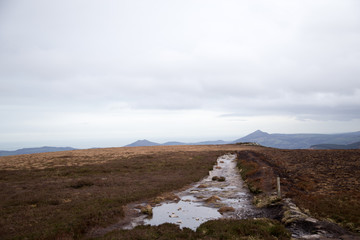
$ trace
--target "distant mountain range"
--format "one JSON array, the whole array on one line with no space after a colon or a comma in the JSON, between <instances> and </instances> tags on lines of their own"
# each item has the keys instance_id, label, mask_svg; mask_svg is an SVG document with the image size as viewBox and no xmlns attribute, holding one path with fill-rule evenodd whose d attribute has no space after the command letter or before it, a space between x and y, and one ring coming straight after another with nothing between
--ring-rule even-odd
<instances>
[{"instance_id":1,"label":"distant mountain range","mask_svg":"<svg viewBox=\"0 0 360 240\"><path fill-rule=\"evenodd\" d=\"M314 145L321 144L334 144L345 145L354 143L360 141L360 131L356 132L335 134L271 134L258 130L242 138L236 140L233 142L256 142L264 146L277 148L290 149L307 149Z\"/></svg>"},{"instance_id":2,"label":"distant mountain range","mask_svg":"<svg viewBox=\"0 0 360 240\"><path fill-rule=\"evenodd\" d=\"M167 142L162 144L145 140L139 140L124 147L153 146L188 145L214 145L231 144L249 142L253 142L268 147L287 149L356 149L360 149L360 131L357 132L334 134L271 134L258 130L244 137L231 141L215 140L217 141L207 141L191 143L187 143L174 141ZM51 147L46 146L38 148L25 148L13 151L0 151L0 156L4 156L26 154L63 151L76 150L75 148L69 147Z\"/></svg>"},{"instance_id":3,"label":"distant mountain range","mask_svg":"<svg viewBox=\"0 0 360 240\"><path fill-rule=\"evenodd\" d=\"M154 142L149 141L145 139L143 140L139 140L123 147L130 147L149 146L158 146L162 145L162 146L181 145L214 145L229 144L233 142L228 142L221 140L212 141L208 141L192 143L187 143L174 141L168 142L162 144Z\"/></svg>"},{"instance_id":4,"label":"distant mountain range","mask_svg":"<svg viewBox=\"0 0 360 240\"><path fill-rule=\"evenodd\" d=\"M45 147L33 148L26 148L20 149L13 151L0 151L0 156L7 156L14 155L29 154L37 153L52 152L63 151L76 150L75 148L69 147L53 147L43 146Z\"/></svg>"},{"instance_id":5,"label":"distant mountain range","mask_svg":"<svg viewBox=\"0 0 360 240\"><path fill-rule=\"evenodd\" d=\"M360 132L343 133L337 134L270 134L265 132L258 130L244 137L237 139L233 141L224 141L220 140L214 141L209 141L192 143L176 142L167 142L162 144L153 142L146 140L140 140L125 146L126 147L147 146L170 145L210 145L231 144L243 142L254 142L264 146L277 148L288 149L304 149L315 148L314 145L323 144L319 147L325 147L330 144L334 144L340 146L338 147L344 146L344 149L350 149L347 147L352 147L356 146L356 142L360 142Z\"/></svg>"},{"instance_id":6,"label":"distant mountain range","mask_svg":"<svg viewBox=\"0 0 360 240\"><path fill-rule=\"evenodd\" d=\"M360 142L356 142L354 143L345 145L335 144L321 144L313 145L309 148L314 149L360 149Z\"/></svg>"}]
</instances>

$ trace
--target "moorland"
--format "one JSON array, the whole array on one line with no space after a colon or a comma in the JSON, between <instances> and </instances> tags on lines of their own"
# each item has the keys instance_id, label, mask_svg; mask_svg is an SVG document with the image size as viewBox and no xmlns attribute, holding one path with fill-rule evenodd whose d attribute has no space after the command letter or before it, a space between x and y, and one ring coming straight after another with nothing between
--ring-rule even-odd
<instances>
[{"instance_id":1,"label":"moorland","mask_svg":"<svg viewBox=\"0 0 360 240\"><path fill-rule=\"evenodd\" d=\"M360 232L360 150L285 150L255 146L232 145L190 146L159 146L79 150L0 157L0 239L84 239L89 231L95 227L105 227L125 217L124 205L138 201L148 201L168 192L180 189L206 176L218 157L229 152L238 154L238 162L244 178L258 199L272 195L275 189L275 176L281 176L283 197L292 199L298 206L317 218L336 223L354 236ZM216 220L203 224L196 233L188 229L181 230L175 225L167 224L157 227L144 226L129 230L119 230L102 237L106 239L147 239L151 238L166 239L172 238L183 239L215 239L237 237L241 239L290 239L290 235L280 221L272 220L259 219L231 221Z\"/></svg>"}]
</instances>

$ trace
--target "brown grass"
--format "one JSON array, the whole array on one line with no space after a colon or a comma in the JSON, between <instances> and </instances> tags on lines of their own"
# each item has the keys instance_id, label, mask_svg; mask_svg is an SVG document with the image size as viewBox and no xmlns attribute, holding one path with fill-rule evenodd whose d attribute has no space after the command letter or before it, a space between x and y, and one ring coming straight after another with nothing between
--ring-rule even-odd
<instances>
[{"instance_id":1,"label":"brown grass","mask_svg":"<svg viewBox=\"0 0 360 240\"><path fill-rule=\"evenodd\" d=\"M93 226L103 226L112 223L124 215L123 206L131 202L148 199L153 199L163 193L181 188L206 176L216 161L217 157L227 152L233 152L243 148L233 145L225 146L178 146L100 149L83 150L4 157L0 157L0 239L22 238L33 239L75 239L80 238Z\"/></svg>"},{"instance_id":2,"label":"brown grass","mask_svg":"<svg viewBox=\"0 0 360 240\"><path fill-rule=\"evenodd\" d=\"M264 240L286 240L290 239L290 234L279 222L269 219L243 220L221 219L219 220L211 220L200 225L196 232L193 231L187 228L181 229L177 225L168 223L157 226L139 226L132 230L121 230L112 232L99 239L115 239L119 240L146 239L194 239L205 240L228 239L251 240L259 239Z\"/></svg>"},{"instance_id":3,"label":"brown grass","mask_svg":"<svg viewBox=\"0 0 360 240\"><path fill-rule=\"evenodd\" d=\"M20 155L0 157L0 170L28 170L75 166L82 166L92 164L100 164L121 158L127 158L137 156L137 157L152 158L152 155L160 152L163 153L171 153L175 154L179 152L194 152L217 151L228 151L232 152L237 150L246 149L257 149L257 147L244 147L237 145L187 145L185 146L165 146L143 147L131 147L111 148L95 149L79 150L58 152Z\"/></svg>"},{"instance_id":4,"label":"brown grass","mask_svg":"<svg viewBox=\"0 0 360 240\"><path fill-rule=\"evenodd\" d=\"M264 184L259 184L255 186L266 192L275 191L275 176L281 176L283 196L292 198L300 207L308 210L317 217L330 219L355 232L360 232L360 150L284 150L267 148L263 148L255 152L251 151L240 152L239 157L239 163L251 170L245 171L243 176L248 178L251 183L260 178L264 182L272 182L272 188L265 188ZM272 174L271 178L261 170L271 167Z\"/></svg>"},{"instance_id":5,"label":"brown grass","mask_svg":"<svg viewBox=\"0 0 360 240\"><path fill-rule=\"evenodd\" d=\"M95 226L106 226L116 221L124 215L123 206L134 201L152 200L167 192L179 189L206 176L218 157L224 153L239 151L245 164L249 164L245 174L256 183L258 188L265 193L275 191L275 176L281 176L283 191L286 197L292 197L300 207L308 209L317 216L331 219L354 231L360 227L360 150L335 150L331 151L321 150L283 150L250 146L232 145L222 145L220 146L168 146L82 150L4 157L0 157L0 239L75 239L82 238L87 230Z\"/></svg>"}]
</instances>

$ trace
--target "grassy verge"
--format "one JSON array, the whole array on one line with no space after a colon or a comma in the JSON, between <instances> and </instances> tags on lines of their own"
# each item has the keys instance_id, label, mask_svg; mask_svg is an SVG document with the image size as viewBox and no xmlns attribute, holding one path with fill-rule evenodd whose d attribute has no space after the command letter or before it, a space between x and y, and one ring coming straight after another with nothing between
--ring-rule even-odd
<instances>
[{"instance_id":1,"label":"grassy verge","mask_svg":"<svg viewBox=\"0 0 360 240\"><path fill-rule=\"evenodd\" d=\"M0 170L0 239L80 239L88 229L94 226L106 226L124 215L123 206L130 202L152 198L162 193L177 189L198 180L207 175L216 160L223 152L219 151L207 152L179 152L175 153L163 152L157 152L146 155L119 157L110 161L98 161L103 163L79 166L65 167L49 167L44 169L22 170ZM100 158L102 155L94 155L93 158Z\"/></svg>"},{"instance_id":2,"label":"grassy verge","mask_svg":"<svg viewBox=\"0 0 360 240\"><path fill-rule=\"evenodd\" d=\"M238 161L237 167L239 168L240 172L241 175L248 187L251 193L256 194L262 193L263 191L261 186L262 178L260 177L255 177L260 175L259 174L260 169L259 165L253 162L249 162L243 159Z\"/></svg>"},{"instance_id":3,"label":"grassy verge","mask_svg":"<svg viewBox=\"0 0 360 240\"><path fill-rule=\"evenodd\" d=\"M282 225L275 221L267 219L258 219L256 220L212 220L202 224L195 232L187 228L181 229L176 225L172 224L163 224L159 226L139 226L132 230L126 230L114 231L99 239L103 239L107 240L114 239L122 240L139 239L206 239L233 239L256 240L273 240L277 239L281 240L290 239L290 234Z\"/></svg>"}]
</instances>

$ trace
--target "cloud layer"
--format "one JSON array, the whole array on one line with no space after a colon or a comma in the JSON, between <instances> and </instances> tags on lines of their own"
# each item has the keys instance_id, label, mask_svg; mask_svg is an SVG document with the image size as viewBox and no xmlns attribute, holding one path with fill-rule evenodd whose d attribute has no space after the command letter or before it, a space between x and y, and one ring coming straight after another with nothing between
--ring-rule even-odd
<instances>
[{"instance_id":1,"label":"cloud layer","mask_svg":"<svg viewBox=\"0 0 360 240\"><path fill-rule=\"evenodd\" d=\"M171 114L190 119L189 114L210 112L214 123L223 119L261 118L266 119L277 117L311 121L347 121L357 124L360 118L360 4L358 0L331 1L230 1L164 1L61 1L53 2L37 0L32 1L1 1L0 6L0 108L4 115L0 121L2 130L17 140L11 132L17 132L26 125L38 132L50 132L41 128L45 120L52 122L53 127L58 125L58 115L74 120L68 122L69 129L76 125L79 116L96 116L100 114L106 117L101 121L112 122L114 114L130 119L142 112L147 119L154 115L166 117ZM358 130L355 124L347 129ZM161 132L158 128L153 132ZM328 131L334 131L335 126ZM158 122L160 117L153 121Z\"/></svg>"}]
</instances>

